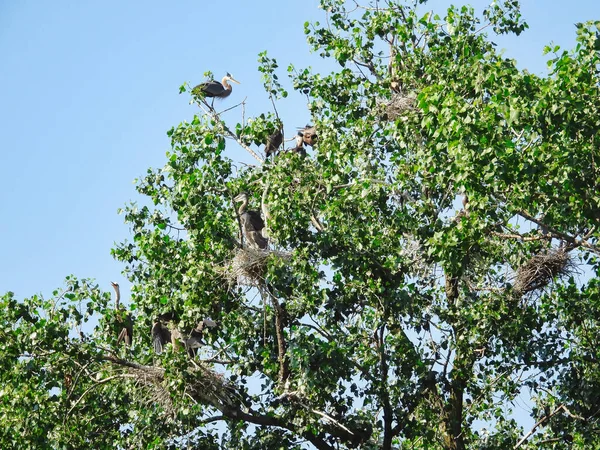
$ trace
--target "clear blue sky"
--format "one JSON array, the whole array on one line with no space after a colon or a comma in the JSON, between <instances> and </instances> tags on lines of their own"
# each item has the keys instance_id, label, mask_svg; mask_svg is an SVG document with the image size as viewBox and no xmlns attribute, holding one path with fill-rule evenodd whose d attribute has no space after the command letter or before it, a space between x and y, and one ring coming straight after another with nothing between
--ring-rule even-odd
<instances>
[{"instance_id":1,"label":"clear blue sky","mask_svg":"<svg viewBox=\"0 0 600 450\"><path fill-rule=\"evenodd\" d=\"M107 290L111 279L122 283L126 294L129 288L120 273L123 267L109 256L113 243L129 237L129 231L115 211L130 200L139 200L131 180L144 174L148 167L163 167L169 143L165 133L170 127L192 117L198 109L188 104L188 97L177 93L182 82L199 83L208 69L220 78L227 70L242 82L227 101L232 104L246 97L250 114L269 109L269 103L262 91L256 55L264 49L279 60L283 77L289 61L298 66L325 67L317 55L310 55L303 31L303 21L324 19L316 0L194 1L66 1L0 0L0 203L2 210L0 225L0 291L13 290L21 297L58 288L67 274L95 278ZM532 72L543 74L545 69L542 47L551 41L569 47L573 46L576 22L600 18L599 0L558 1L554 0L524 0L523 11L531 27L520 39L496 39L497 43ZM292 95L280 110L289 129L310 120L302 97ZM449 1L430 1L427 7L443 13L439 6ZM490 0L470 2L480 8Z\"/></svg>"}]
</instances>

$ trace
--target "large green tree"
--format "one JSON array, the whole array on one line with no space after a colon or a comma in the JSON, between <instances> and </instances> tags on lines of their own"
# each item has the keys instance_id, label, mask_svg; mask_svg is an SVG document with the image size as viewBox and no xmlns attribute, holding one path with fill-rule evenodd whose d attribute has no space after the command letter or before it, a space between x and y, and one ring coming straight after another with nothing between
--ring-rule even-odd
<instances>
[{"instance_id":1,"label":"large green tree","mask_svg":"<svg viewBox=\"0 0 600 450\"><path fill-rule=\"evenodd\" d=\"M18 300L10 293L2 297L0 363L0 447L5 448L237 448L249 449L340 448L600 448L600 360L598 336L600 316L600 169L599 21L576 25L577 45L571 52L547 47L549 76L532 75L501 54L490 39L490 34L519 33L525 29L516 0L494 1L485 11L453 7L439 16L426 10L423 2L381 1L363 5L337 0L321 0L327 24L305 24L311 49L339 63L340 69L327 75L289 66L294 89L306 96L319 140L307 153L286 150L263 162L262 147L282 125L291 130L298 117L280 117L276 108L288 96L278 79L276 61L261 53L260 68L274 110L246 119L241 104L224 116L190 90L202 112L168 132L173 144L164 168L152 170L137 184L142 200L123 209L134 238L112 249L133 285L129 312L115 308L109 294L89 281L71 278L51 296ZM249 208L263 213L270 248L255 249L243 233L234 197L241 192L249 193ZM155 355L150 330L157 322L186 338L203 322L202 343L196 354L165 343L163 354ZM132 347L116 342L127 312L135 321ZM512 411L516 401L529 406L534 425L523 427ZM257 159L255 165L242 165L231 159L245 149ZM223 117L240 117L240 123L227 123Z\"/></svg>"}]
</instances>

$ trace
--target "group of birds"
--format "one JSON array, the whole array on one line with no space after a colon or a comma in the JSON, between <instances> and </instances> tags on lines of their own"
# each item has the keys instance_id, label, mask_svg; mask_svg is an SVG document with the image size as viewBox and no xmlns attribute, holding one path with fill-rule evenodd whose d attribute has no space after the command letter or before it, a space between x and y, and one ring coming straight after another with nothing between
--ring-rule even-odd
<instances>
[{"instance_id":1,"label":"group of birds","mask_svg":"<svg viewBox=\"0 0 600 450\"><path fill-rule=\"evenodd\" d=\"M199 348L203 345L202 336L205 327L214 328L218 325L215 322L207 317L196 326L187 337L178 329L175 323L176 317L170 313L160 315L155 321L151 329L151 336L155 353L160 355L163 351L164 347L167 343L171 343L174 349L179 349L183 347L192 358L197 354ZM117 345L123 342L127 347L131 347L133 336L133 320L132 316L124 311L120 304L120 288L118 283L110 282L115 291L116 296L115 303L117 332L118 330Z\"/></svg>"},{"instance_id":2,"label":"group of birds","mask_svg":"<svg viewBox=\"0 0 600 450\"><path fill-rule=\"evenodd\" d=\"M223 99L229 96L232 91L232 86L230 82L241 84L228 73L222 78L221 82L214 80L207 81L199 84L192 89L192 93L203 98L212 98L211 105L212 106L215 98ZM305 145L314 146L317 140L316 128L311 125L307 125L303 128L299 129L295 140L296 144L291 150L306 156ZM280 126L274 133L269 136L265 145L265 153L267 158L276 153L283 143L283 130Z\"/></svg>"},{"instance_id":3,"label":"group of birds","mask_svg":"<svg viewBox=\"0 0 600 450\"><path fill-rule=\"evenodd\" d=\"M171 343L174 349L184 348L190 356L194 357L203 343L202 337L205 327L213 328L218 325L212 320L207 318L202 321L186 336L176 327L176 318L173 314L167 313L157 317L151 329L151 336L155 353L160 355L167 343ZM248 210L249 197L247 193L242 192L233 199L237 203L241 203L237 211L243 234L248 245L261 250L266 250L268 246L268 240L265 234L265 223L259 211ZM115 304L117 329L118 333L117 345L123 342L127 347L131 347L133 336L133 317L124 311L120 304L120 288L117 283L111 282L116 294ZM199 84L192 89L193 94L206 98L224 98L228 97L232 91L232 86L229 82L241 84L228 73L220 81L212 80ZM316 144L318 137L315 126L307 125L303 128L299 129L295 139L295 147L290 150L306 156L305 144L312 147ZM283 129L281 125L276 132L269 136L265 145L266 158L276 154L283 143Z\"/></svg>"}]
</instances>

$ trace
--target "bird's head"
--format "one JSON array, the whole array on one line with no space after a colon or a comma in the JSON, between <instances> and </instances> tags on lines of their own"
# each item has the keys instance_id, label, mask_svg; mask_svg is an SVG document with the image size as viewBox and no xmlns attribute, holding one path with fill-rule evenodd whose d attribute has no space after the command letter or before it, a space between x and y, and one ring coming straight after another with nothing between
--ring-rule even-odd
<instances>
[{"instance_id":1,"label":"bird's head","mask_svg":"<svg viewBox=\"0 0 600 450\"><path fill-rule=\"evenodd\" d=\"M114 289L118 292L119 290L119 284L111 281L111 284Z\"/></svg>"},{"instance_id":2,"label":"bird's head","mask_svg":"<svg viewBox=\"0 0 600 450\"><path fill-rule=\"evenodd\" d=\"M224 78L226 80L233 82L237 84L240 84L240 82L239 82L233 78L231 74L228 72Z\"/></svg>"},{"instance_id":3,"label":"bird's head","mask_svg":"<svg viewBox=\"0 0 600 450\"><path fill-rule=\"evenodd\" d=\"M234 201L239 203L240 202L248 202L248 194L245 192L240 192L235 198L234 196Z\"/></svg>"}]
</instances>

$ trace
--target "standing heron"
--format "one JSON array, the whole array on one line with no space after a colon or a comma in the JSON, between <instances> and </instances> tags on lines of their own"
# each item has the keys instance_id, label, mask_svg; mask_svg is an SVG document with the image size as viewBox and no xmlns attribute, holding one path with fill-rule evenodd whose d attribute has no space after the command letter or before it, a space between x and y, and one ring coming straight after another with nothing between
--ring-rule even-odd
<instances>
[{"instance_id":1,"label":"standing heron","mask_svg":"<svg viewBox=\"0 0 600 450\"><path fill-rule=\"evenodd\" d=\"M242 192L234 198L234 201L242 203L238 209L238 213L244 234L248 243L259 249L266 249L268 244L267 239L263 236L262 231L265 226L265 224L259 212L252 210L247 210L247 206L249 201L248 194L244 192Z\"/></svg>"},{"instance_id":2,"label":"standing heron","mask_svg":"<svg viewBox=\"0 0 600 450\"><path fill-rule=\"evenodd\" d=\"M227 73L225 77L222 78L221 82L214 80L212 80L199 84L192 89L192 93L204 98L206 97L215 98L226 98L232 93L232 85L228 82L230 81L240 85L240 83L232 77L230 73Z\"/></svg>"},{"instance_id":3,"label":"standing heron","mask_svg":"<svg viewBox=\"0 0 600 450\"><path fill-rule=\"evenodd\" d=\"M133 320L131 314L126 314L124 310L120 304L120 288L118 283L110 282L115 291L116 295L115 303L116 317L117 323L119 330L117 341L118 346L122 340L128 348L131 346L133 335Z\"/></svg>"}]
</instances>

